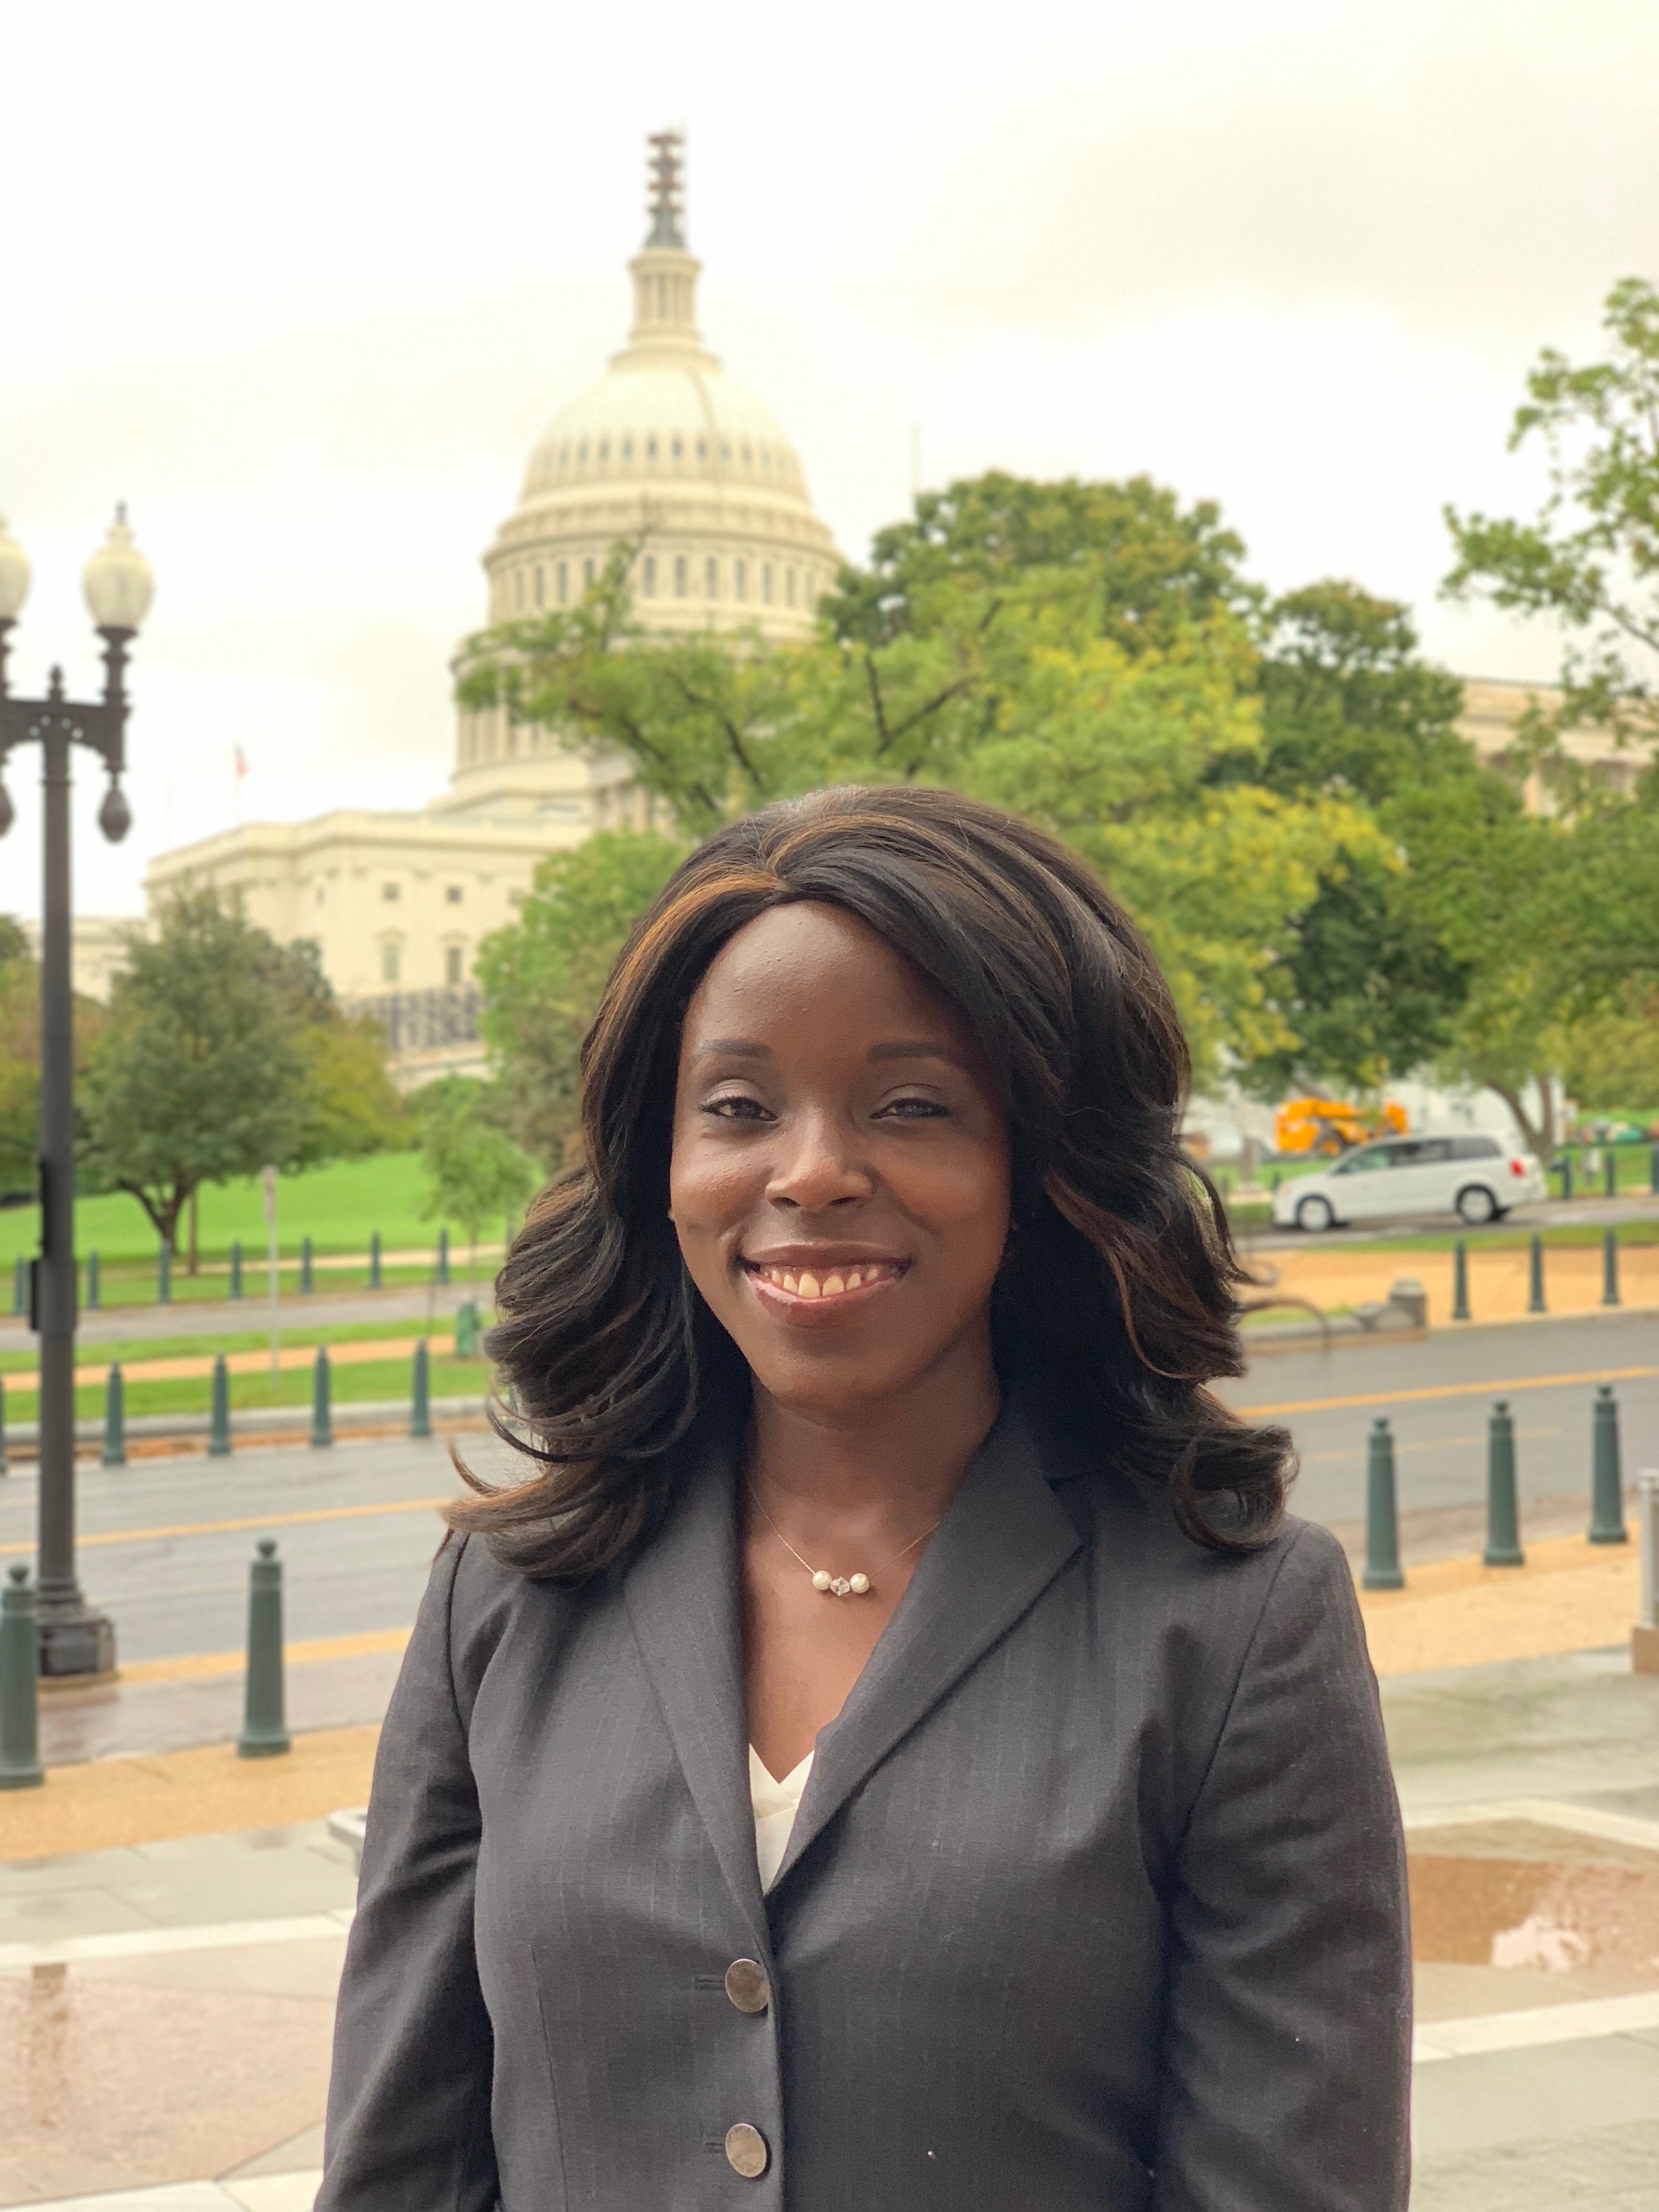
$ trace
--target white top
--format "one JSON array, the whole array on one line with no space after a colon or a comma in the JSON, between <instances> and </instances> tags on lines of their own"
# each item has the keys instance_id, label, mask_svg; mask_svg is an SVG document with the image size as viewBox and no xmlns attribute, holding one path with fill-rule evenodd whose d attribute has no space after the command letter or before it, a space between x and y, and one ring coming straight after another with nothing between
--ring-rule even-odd
<instances>
[{"instance_id":1,"label":"white top","mask_svg":"<svg viewBox=\"0 0 1659 2212\"><path fill-rule=\"evenodd\" d=\"M812 1766L814 1754L811 1752L785 1778L775 1780L751 1745L749 1751L750 1783L756 1830L757 1850L763 1891L769 1891L786 1854L798 1810Z\"/></svg>"}]
</instances>

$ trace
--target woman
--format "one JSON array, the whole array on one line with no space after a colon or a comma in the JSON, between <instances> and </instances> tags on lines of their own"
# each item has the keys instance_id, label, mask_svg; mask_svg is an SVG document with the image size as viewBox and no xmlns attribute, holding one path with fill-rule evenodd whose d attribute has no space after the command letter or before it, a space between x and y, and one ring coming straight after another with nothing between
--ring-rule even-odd
<instances>
[{"instance_id":1,"label":"woman","mask_svg":"<svg viewBox=\"0 0 1659 2212\"><path fill-rule=\"evenodd\" d=\"M1404 2204L1409 2005L1401 1844L1374 1691L1346 1563L1328 1535L1283 1517L1288 1438L1231 1419L1203 1385L1239 1368L1233 1261L1222 1211L1176 1139L1186 1055L1170 995L1146 946L1086 868L1018 820L937 791L830 791L733 825L688 860L623 950L585 1052L586 1166L544 1197L507 1258L492 1342L536 1478L456 1507L384 1729L341 2004L320 2212L681 2212L760 2203L800 2212L1384 2212Z\"/></svg>"}]
</instances>

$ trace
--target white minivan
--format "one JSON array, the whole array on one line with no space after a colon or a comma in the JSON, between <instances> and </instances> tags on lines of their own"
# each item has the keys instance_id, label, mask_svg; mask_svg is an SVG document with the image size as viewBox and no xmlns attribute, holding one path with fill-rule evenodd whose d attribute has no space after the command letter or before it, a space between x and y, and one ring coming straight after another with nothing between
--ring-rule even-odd
<instances>
[{"instance_id":1,"label":"white minivan","mask_svg":"<svg viewBox=\"0 0 1659 2212\"><path fill-rule=\"evenodd\" d=\"M1273 1221L1315 1233L1357 1221L1455 1212L1471 1226L1493 1221L1516 1206L1540 1201L1547 1196L1547 1181L1535 1158L1522 1150L1486 1134L1395 1137L1355 1147L1326 1170L1283 1183L1273 1198Z\"/></svg>"}]
</instances>

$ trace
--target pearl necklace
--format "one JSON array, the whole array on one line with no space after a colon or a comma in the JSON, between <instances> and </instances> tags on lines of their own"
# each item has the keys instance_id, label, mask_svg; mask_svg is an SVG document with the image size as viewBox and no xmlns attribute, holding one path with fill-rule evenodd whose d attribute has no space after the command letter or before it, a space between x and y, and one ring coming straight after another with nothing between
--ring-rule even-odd
<instances>
[{"instance_id":1,"label":"pearl necklace","mask_svg":"<svg viewBox=\"0 0 1659 2212\"><path fill-rule=\"evenodd\" d=\"M811 1577L813 1588L821 1594L842 1598L851 1595L861 1595L870 1593L872 1586L869 1576L860 1571L846 1577L832 1576L826 1569L815 1569L790 1545L750 1483L748 1492L756 1508L781 1545ZM933 1534L941 1524L943 1516L885 1564L896 1565Z\"/></svg>"}]
</instances>

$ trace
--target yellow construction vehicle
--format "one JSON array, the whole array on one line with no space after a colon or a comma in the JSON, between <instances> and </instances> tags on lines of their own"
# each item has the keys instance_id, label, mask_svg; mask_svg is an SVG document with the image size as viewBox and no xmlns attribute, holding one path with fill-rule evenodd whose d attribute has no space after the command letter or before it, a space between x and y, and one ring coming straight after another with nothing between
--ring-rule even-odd
<instances>
[{"instance_id":1,"label":"yellow construction vehicle","mask_svg":"<svg viewBox=\"0 0 1659 2212\"><path fill-rule=\"evenodd\" d=\"M1390 1102L1375 1109L1358 1108L1347 1103L1316 1097L1305 1097L1285 1102L1276 1109L1274 1119L1275 1147L1281 1155L1311 1154L1323 1158L1336 1158L1350 1148L1387 1133L1406 1133L1408 1120L1405 1109Z\"/></svg>"}]
</instances>

